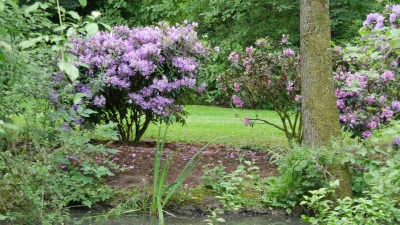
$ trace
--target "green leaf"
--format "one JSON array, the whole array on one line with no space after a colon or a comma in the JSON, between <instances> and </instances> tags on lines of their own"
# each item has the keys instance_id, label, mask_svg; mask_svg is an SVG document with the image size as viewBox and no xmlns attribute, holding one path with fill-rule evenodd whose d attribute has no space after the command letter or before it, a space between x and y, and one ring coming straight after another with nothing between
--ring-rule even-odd
<instances>
[{"instance_id":1,"label":"green leaf","mask_svg":"<svg viewBox=\"0 0 400 225\"><path fill-rule=\"evenodd\" d=\"M390 179L391 179L396 176L398 175L398 170L395 170L389 174L388 177Z\"/></svg>"},{"instance_id":2,"label":"green leaf","mask_svg":"<svg viewBox=\"0 0 400 225\"><path fill-rule=\"evenodd\" d=\"M71 64L69 64L69 65L66 69L65 71L69 77L71 81L75 81L79 76L79 72L78 68Z\"/></svg>"},{"instance_id":3,"label":"green leaf","mask_svg":"<svg viewBox=\"0 0 400 225\"><path fill-rule=\"evenodd\" d=\"M9 216L5 216L0 214L0 221L2 221L3 219L3 221L7 219L8 217ZM1 4L0 3L0 5L1 5Z\"/></svg>"},{"instance_id":4,"label":"green leaf","mask_svg":"<svg viewBox=\"0 0 400 225\"><path fill-rule=\"evenodd\" d=\"M68 26L64 25L62 25L57 27L53 30L56 31L60 31L64 30L68 28Z\"/></svg>"},{"instance_id":5,"label":"green leaf","mask_svg":"<svg viewBox=\"0 0 400 225\"><path fill-rule=\"evenodd\" d=\"M9 5L12 6L13 9L19 9L19 7L15 2L15 0L8 0L4 1Z\"/></svg>"},{"instance_id":6,"label":"green leaf","mask_svg":"<svg viewBox=\"0 0 400 225\"><path fill-rule=\"evenodd\" d=\"M400 46L400 40L398 39L391 41L389 44L390 47L395 48Z\"/></svg>"},{"instance_id":7,"label":"green leaf","mask_svg":"<svg viewBox=\"0 0 400 225\"><path fill-rule=\"evenodd\" d=\"M34 4L28 7L24 10L25 14L29 14L30 12L35 11L37 10L40 4L40 2L35 2Z\"/></svg>"},{"instance_id":8,"label":"green leaf","mask_svg":"<svg viewBox=\"0 0 400 225\"><path fill-rule=\"evenodd\" d=\"M97 24L95 23L87 23L85 27L85 29L89 37L91 37L98 32L99 28Z\"/></svg>"},{"instance_id":9,"label":"green leaf","mask_svg":"<svg viewBox=\"0 0 400 225\"><path fill-rule=\"evenodd\" d=\"M80 103L83 97L87 96L87 94L83 93L79 93L79 92L74 95L73 103L76 104Z\"/></svg>"},{"instance_id":10,"label":"green leaf","mask_svg":"<svg viewBox=\"0 0 400 225\"><path fill-rule=\"evenodd\" d=\"M217 218L216 221L220 222L224 222L226 221L222 218Z\"/></svg>"},{"instance_id":11,"label":"green leaf","mask_svg":"<svg viewBox=\"0 0 400 225\"><path fill-rule=\"evenodd\" d=\"M0 1L0 11L3 11L5 9L5 4L2 1ZM0 217L0 218L2 218ZM1 215L0 215L1 216ZM1 220L1 219L0 220Z\"/></svg>"},{"instance_id":12,"label":"green leaf","mask_svg":"<svg viewBox=\"0 0 400 225\"><path fill-rule=\"evenodd\" d=\"M98 113L96 111L89 109L85 109L83 112L87 114L91 114Z\"/></svg>"},{"instance_id":13,"label":"green leaf","mask_svg":"<svg viewBox=\"0 0 400 225\"><path fill-rule=\"evenodd\" d=\"M0 46L4 47L6 50L11 51L12 49L12 47L7 43L3 41L0 41Z\"/></svg>"},{"instance_id":14,"label":"green leaf","mask_svg":"<svg viewBox=\"0 0 400 225\"><path fill-rule=\"evenodd\" d=\"M67 73L71 81L75 81L79 76L79 72L78 68L71 64L71 63L63 61L65 62L59 62L59 67L61 71Z\"/></svg>"},{"instance_id":15,"label":"green leaf","mask_svg":"<svg viewBox=\"0 0 400 225\"><path fill-rule=\"evenodd\" d=\"M87 4L87 0L79 0L79 2L82 8L84 8Z\"/></svg>"},{"instance_id":16,"label":"green leaf","mask_svg":"<svg viewBox=\"0 0 400 225\"><path fill-rule=\"evenodd\" d=\"M112 27L111 29L111 25L110 27L109 25L104 23L100 23L101 25L105 27L108 31L111 31Z\"/></svg>"},{"instance_id":17,"label":"green leaf","mask_svg":"<svg viewBox=\"0 0 400 225\"><path fill-rule=\"evenodd\" d=\"M359 31L358 29L358 33L363 36L368 36L370 33L370 31L364 29L360 29Z\"/></svg>"},{"instance_id":18,"label":"green leaf","mask_svg":"<svg viewBox=\"0 0 400 225\"><path fill-rule=\"evenodd\" d=\"M80 181L85 184L92 183L94 179L92 177L88 177L86 176L80 175L78 179L76 180Z\"/></svg>"},{"instance_id":19,"label":"green leaf","mask_svg":"<svg viewBox=\"0 0 400 225\"><path fill-rule=\"evenodd\" d=\"M76 32L75 28L71 27L67 30L67 37L69 37L73 36Z\"/></svg>"},{"instance_id":20,"label":"green leaf","mask_svg":"<svg viewBox=\"0 0 400 225\"><path fill-rule=\"evenodd\" d=\"M7 33L7 31L4 27L0 26L0 35L6 35ZM0 11L1 11L1 10L0 9Z\"/></svg>"},{"instance_id":21,"label":"green leaf","mask_svg":"<svg viewBox=\"0 0 400 225\"><path fill-rule=\"evenodd\" d=\"M53 51L59 51L63 49L63 46L57 45L53 45L52 48Z\"/></svg>"},{"instance_id":22,"label":"green leaf","mask_svg":"<svg viewBox=\"0 0 400 225\"><path fill-rule=\"evenodd\" d=\"M388 160L387 163L388 166L392 168L395 166L394 162L390 160Z\"/></svg>"},{"instance_id":23,"label":"green leaf","mask_svg":"<svg viewBox=\"0 0 400 225\"><path fill-rule=\"evenodd\" d=\"M76 61L78 62L74 62L78 65L86 68L88 68L90 67L86 64L82 62Z\"/></svg>"},{"instance_id":24,"label":"green leaf","mask_svg":"<svg viewBox=\"0 0 400 225\"><path fill-rule=\"evenodd\" d=\"M81 18L78 13L77 13L73 11L68 11L67 13L74 19L80 21L81 19Z\"/></svg>"},{"instance_id":25,"label":"green leaf","mask_svg":"<svg viewBox=\"0 0 400 225\"><path fill-rule=\"evenodd\" d=\"M377 59L380 54L380 52L376 52L378 51L374 52L370 55L370 58L375 59Z\"/></svg>"},{"instance_id":26,"label":"green leaf","mask_svg":"<svg viewBox=\"0 0 400 225\"><path fill-rule=\"evenodd\" d=\"M64 38L60 36L55 36L57 37L52 37L51 40L51 42L58 43L60 41L64 40Z\"/></svg>"},{"instance_id":27,"label":"green leaf","mask_svg":"<svg viewBox=\"0 0 400 225\"><path fill-rule=\"evenodd\" d=\"M22 49L25 49L35 45L38 42L42 40L42 37L37 37L39 38L32 38L25 41L23 41L20 43L19 44L20 47L21 45Z\"/></svg>"}]
</instances>

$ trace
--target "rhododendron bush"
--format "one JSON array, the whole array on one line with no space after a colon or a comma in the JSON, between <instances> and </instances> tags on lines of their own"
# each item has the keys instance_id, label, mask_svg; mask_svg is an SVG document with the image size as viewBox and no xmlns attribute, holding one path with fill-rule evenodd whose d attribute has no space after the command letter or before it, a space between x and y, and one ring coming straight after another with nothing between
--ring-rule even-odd
<instances>
[{"instance_id":1,"label":"rhododendron bush","mask_svg":"<svg viewBox=\"0 0 400 225\"><path fill-rule=\"evenodd\" d=\"M282 124L275 124L265 119L256 117L252 118L245 116L243 121L246 126L258 123L265 123L273 126L283 131L289 141L301 142L301 113L299 108L301 103L300 88L299 58L297 53L288 47L287 36L283 36L282 41L277 46L282 45L281 50L273 50L278 47L272 45L271 41L267 39L256 40L255 47L250 47L246 48L245 52L234 52L230 54L229 59L232 64L231 68L226 73L219 75L218 80L221 84L221 88L231 94L232 98L232 103L238 108L248 107L261 109L266 102L270 103L281 119Z\"/></svg>"},{"instance_id":2,"label":"rhododendron bush","mask_svg":"<svg viewBox=\"0 0 400 225\"><path fill-rule=\"evenodd\" d=\"M87 103L87 107L97 112L79 123L100 123L117 122L120 139L124 141L129 141L133 140L133 144L137 144L150 122L157 122L163 120L170 115L174 115L177 122L184 122L182 107L189 92L204 90L204 85L197 84L197 78L201 62L207 55L207 49L198 41L197 34L194 30L196 23L170 26L166 23L159 23L158 26L135 28L129 28L125 26L114 27L111 32L101 32L88 39L76 37L71 40L73 44L70 52L77 57L79 61L87 65L79 67L80 75L77 81L70 84L72 92L83 93L82 101L78 102L71 106L72 110L77 110L81 104ZM57 90L54 91L52 101L57 101ZM63 80L61 75L55 81Z\"/></svg>"},{"instance_id":3,"label":"rhododendron bush","mask_svg":"<svg viewBox=\"0 0 400 225\"><path fill-rule=\"evenodd\" d=\"M350 133L352 138L366 139L372 136L373 132L390 125L392 120L400 117L400 81L398 63L400 51L400 32L398 28L400 19L400 5L386 6L386 10L383 14L375 13L368 15L360 32L363 36L358 46L349 46L344 49L338 47L332 48L333 75L336 89L337 105L339 112L339 120L344 130ZM253 125L259 122L269 124L285 132L287 139L301 143L301 101L299 63L298 53L287 47L287 38L283 36L282 41L276 45L273 51L270 43L264 39L256 41L256 48L248 47L245 52L231 53L228 58L232 63L232 68L218 78L221 83L221 88L228 91L232 97L232 103L238 108L255 108L269 102L281 118L282 124L273 124L267 119L244 117L243 121L245 125Z\"/></svg>"}]
</instances>

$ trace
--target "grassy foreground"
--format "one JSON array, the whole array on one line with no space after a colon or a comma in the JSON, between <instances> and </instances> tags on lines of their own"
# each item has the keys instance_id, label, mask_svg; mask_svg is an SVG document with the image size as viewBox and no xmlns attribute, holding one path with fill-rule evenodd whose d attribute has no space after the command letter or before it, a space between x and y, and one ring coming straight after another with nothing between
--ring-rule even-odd
<instances>
[{"instance_id":1,"label":"grassy foreground","mask_svg":"<svg viewBox=\"0 0 400 225\"><path fill-rule=\"evenodd\" d=\"M226 145L233 147L250 148L256 148L260 150L275 145L287 145L287 140L283 132L269 125L263 124L257 124L253 127L244 127L243 120L243 116L255 117L257 113L259 118L266 119L277 124L281 124L280 120L277 114L273 111L262 110L258 111L254 110L241 110L237 109L208 106L190 105L184 108L190 113L186 120L186 125L174 124L168 128L167 141L172 142L186 142L203 143L208 142L218 137L229 136L215 141L215 143ZM156 139L158 132L158 126L151 124L141 140Z\"/></svg>"}]
</instances>

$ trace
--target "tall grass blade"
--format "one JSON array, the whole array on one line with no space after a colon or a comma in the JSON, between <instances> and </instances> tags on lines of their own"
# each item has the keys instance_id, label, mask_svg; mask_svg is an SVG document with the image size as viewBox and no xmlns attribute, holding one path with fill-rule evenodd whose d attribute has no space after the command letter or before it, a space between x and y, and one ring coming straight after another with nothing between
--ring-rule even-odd
<instances>
[{"instance_id":1,"label":"tall grass blade","mask_svg":"<svg viewBox=\"0 0 400 225\"><path fill-rule=\"evenodd\" d=\"M163 207L168 203L170 198L174 195L177 190L187 178L196 165L200 162L200 158L198 158L198 155L213 142L219 139L228 137L230 136L222 136L224 137L219 137L212 140L205 145L196 152L187 163L178 176L175 182L170 185L165 189L164 194L167 194L166 195L163 202Z\"/></svg>"}]
</instances>

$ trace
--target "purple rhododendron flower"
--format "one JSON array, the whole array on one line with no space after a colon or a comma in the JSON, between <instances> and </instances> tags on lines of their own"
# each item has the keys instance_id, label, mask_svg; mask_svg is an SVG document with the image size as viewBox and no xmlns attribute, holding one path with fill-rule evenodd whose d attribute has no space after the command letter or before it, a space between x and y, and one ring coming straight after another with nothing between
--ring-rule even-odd
<instances>
[{"instance_id":1,"label":"purple rhododendron flower","mask_svg":"<svg viewBox=\"0 0 400 225\"><path fill-rule=\"evenodd\" d=\"M400 138L394 138L393 142L391 143L394 145L400 146Z\"/></svg>"},{"instance_id":2,"label":"purple rhododendron flower","mask_svg":"<svg viewBox=\"0 0 400 225\"><path fill-rule=\"evenodd\" d=\"M255 44L257 45L255 46L261 47L265 46L267 43L265 39L258 39Z\"/></svg>"},{"instance_id":3,"label":"purple rhododendron flower","mask_svg":"<svg viewBox=\"0 0 400 225\"><path fill-rule=\"evenodd\" d=\"M237 82L235 82L234 85L234 90L235 92L239 92L241 89L242 84Z\"/></svg>"},{"instance_id":4,"label":"purple rhododendron flower","mask_svg":"<svg viewBox=\"0 0 400 225\"><path fill-rule=\"evenodd\" d=\"M253 46L249 46L251 47L246 47L246 53L251 54L255 51L254 50Z\"/></svg>"},{"instance_id":5,"label":"purple rhododendron flower","mask_svg":"<svg viewBox=\"0 0 400 225\"><path fill-rule=\"evenodd\" d=\"M49 97L50 102L55 103L59 102L58 101L58 92L55 90L53 90Z\"/></svg>"},{"instance_id":6,"label":"purple rhododendron flower","mask_svg":"<svg viewBox=\"0 0 400 225\"><path fill-rule=\"evenodd\" d=\"M198 93L201 93L205 91L206 87L206 83L204 81L199 88L197 90Z\"/></svg>"},{"instance_id":7,"label":"purple rhododendron flower","mask_svg":"<svg viewBox=\"0 0 400 225\"><path fill-rule=\"evenodd\" d=\"M343 99L340 99L336 100L336 103L337 107L341 109L345 108L345 104Z\"/></svg>"},{"instance_id":8,"label":"purple rhododendron flower","mask_svg":"<svg viewBox=\"0 0 400 225\"><path fill-rule=\"evenodd\" d=\"M250 118L247 116L245 116L243 120L244 125L247 126L250 124Z\"/></svg>"},{"instance_id":9,"label":"purple rhododendron flower","mask_svg":"<svg viewBox=\"0 0 400 225\"><path fill-rule=\"evenodd\" d=\"M390 121L392 119L393 115L393 111L391 110L390 109L388 106L384 106L382 109L382 112L380 116L382 118L387 120L385 121Z\"/></svg>"},{"instance_id":10,"label":"purple rhododendron flower","mask_svg":"<svg viewBox=\"0 0 400 225\"><path fill-rule=\"evenodd\" d=\"M383 81L388 82L394 79L395 76L393 72L389 71L385 71L385 72L380 75L382 76L380 76Z\"/></svg>"},{"instance_id":11,"label":"purple rhododendron flower","mask_svg":"<svg viewBox=\"0 0 400 225\"><path fill-rule=\"evenodd\" d=\"M393 14L390 14L390 19L388 20L392 23L393 23L396 21L397 15L395 13L391 13Z\"/></svg>"},{"instance_id":12,"label":"purple rhododendron flower","mask_svg":"<svg viewBox=\"0 0 400 225\"><path fill-rule=\"evenodd\" d=\"M250 57L246 57L241 61L243 61L243 65L244 65L246 69L244 74L246 75L250 74L252 65L251 64L252 58Z\"/></svg>"},{"instance_id":13,"label":"purple rhododendron flower","mask_svg":"<svg viewBox=\"0 0 400 225\"><path fill-rule=\"evenodd\" d=\"M364 131L361 136L362 139L366 139L372 136L372 132L370 131Z\"/></svg>"},{"instance_id":14,"label":"purple rhododendron flower","mask_svg":"<svg viewBox=\"0 0 400 225\"><path fill-rule=\"evenodd\" d=\"M294 51L292 49L288 48L288 49L283 50L283 53L285 56L292 57L295 55Z\"/></svg>"},{"instance_id":15,"label":"purple rhododendron flower","mask_svg":"<svg viewBox=\"0 0 400 225\"><path fill-rule=\"evenodd\" d=\"M65 130L69 130L69 124L67 123L63 123L62 126Z\"/></svg>"},{"instance_id":16,"label":"purple rhododendron flower","mask_svg":"<svg viewBox=\"0 0 400 225\"><path fill-rule=\"evenodd\" d=\"M239 55L234 52L230 53L230 54L228 58L230 62L231 61L233 63L238 62L239 58Z\"/></svg>"},{"instance_id":17,"label":"purple rhododendron flower","mask_svg":"<svg viewBox=\"0 0 400 225\"><path fill-rule=\"evenodd\" d=\"M106 101L105 97L102 95L98 96L95 96L93 104L99 107L103 107L101 106L105 105Z\"/></svg>"},{"instance_id":18,"label":"purple rhododendron flower","mask_svg":"<svg viewBox=\"0 0 400 225\"><path fill-rule=\"evenodd\" d=\"M364 98L365 103L369 105L373 103L375 100L374 101L374 96L368 96Z\"/></svg>"},{"instance_id":19,"label":"purple rhododendron flower","mask_svg":"<svg viewBox=\"0 0 400 225\"><path fill-rule=\"evenodd\" d=\"M298 95L296 95L294 100L297 102L301 102L302 100L302 96Z\"/></svg>"},{"instance_id":20,"label":"purple rhododendron flower","mask_svg":"<svg viewBox=\"0 0 400 225\"><path fill-rule=\"evenodd\" d=\"M400 102L396 100L392 102L392 109L398 112L399 114L400 112Z\"/></svg>"},{"instance_id":21,"label":"purple rhododendron flower","mask_svg":"<svg viewBox=\"0 0 400 225\"><path fill-rule=\"evenodd\" d=\"M392 7L392 13L393 11L396 15L400 15L400 5L395 5L393 6Z\"/></svg>"},{"instance_id":22,"label":"purple rhododendron flower","mask_svg":"<svg viewBox=\"0 0 400 225\"><path fill-rule=\"evenodd\" d=\"M288 39L288 35L283 34L282 37L281 41L283 42L281 43L286 43Z\"/></svg>"},{"instance_id":23,"label":"purple rhododendron flower","mask_svg":"<svg viewBox=\"0 0 400 225\"><path fill-rule=\"evenodd\" d=\"M242 108L243 107L243 103L241 99L236 95L234 95L232 96L233 104L236 105L238 108Z\"/></svg>"},{"instance_id":24,"label":"purple rhododendron flower","mask_svg":"<svg viewBox=\"0 0 400 225\"><path fill-rule=\"evenodd\" d=\"M398 60L397 59L395 60L390 64L395 68L398 68Z\"/></svg>"}]
</instances>

